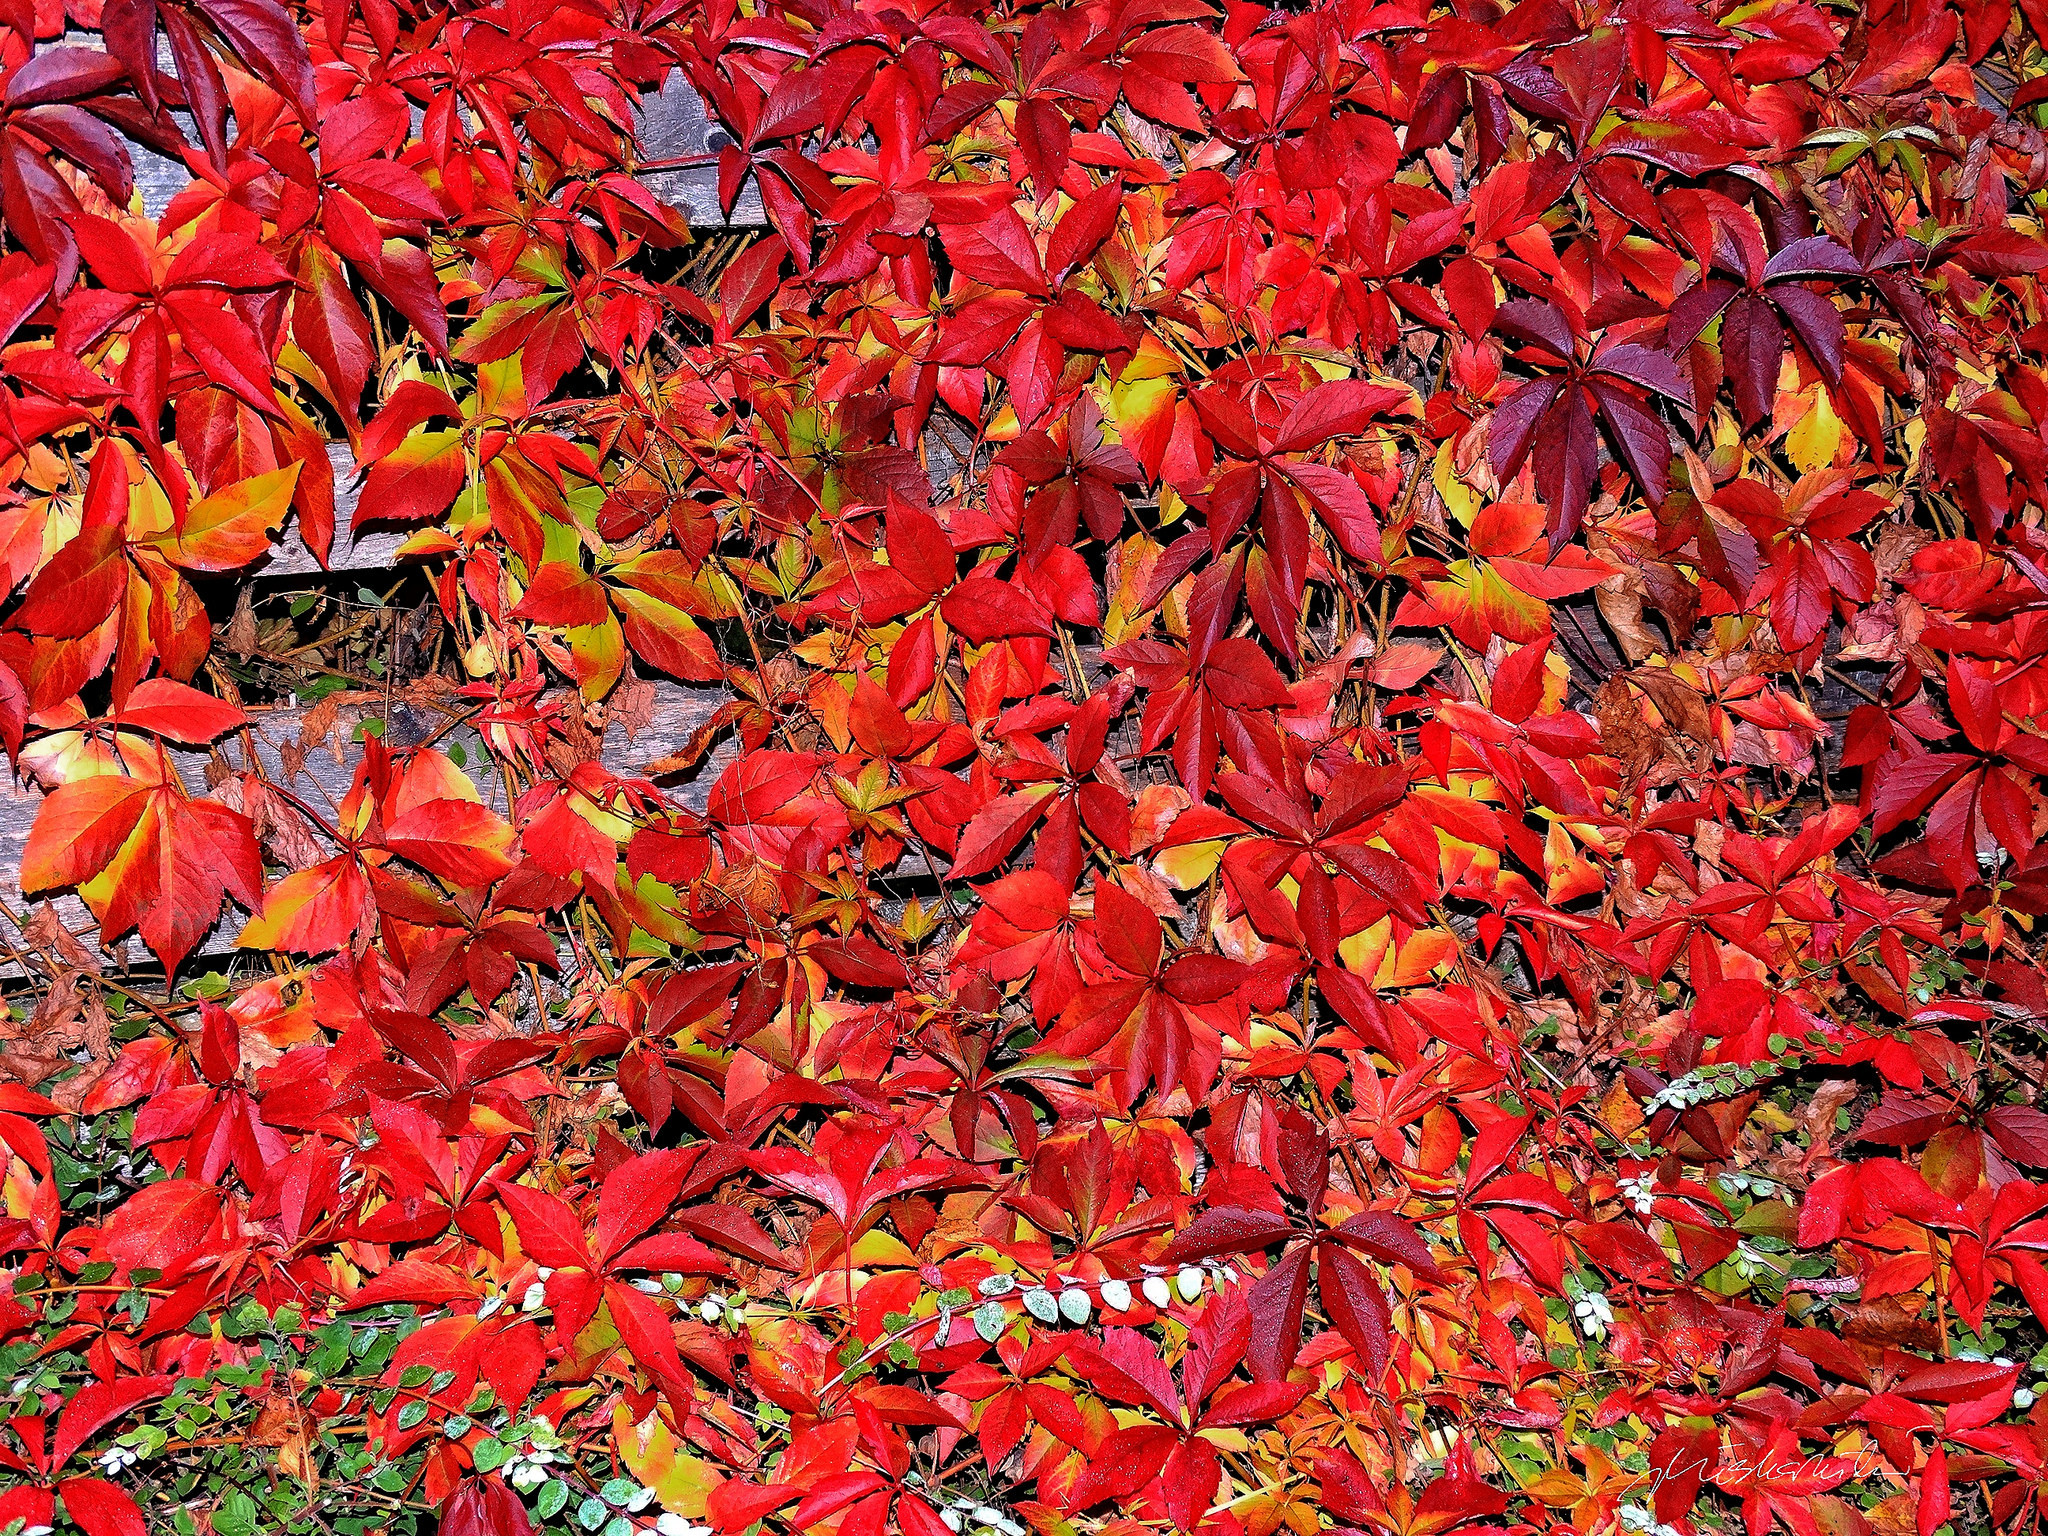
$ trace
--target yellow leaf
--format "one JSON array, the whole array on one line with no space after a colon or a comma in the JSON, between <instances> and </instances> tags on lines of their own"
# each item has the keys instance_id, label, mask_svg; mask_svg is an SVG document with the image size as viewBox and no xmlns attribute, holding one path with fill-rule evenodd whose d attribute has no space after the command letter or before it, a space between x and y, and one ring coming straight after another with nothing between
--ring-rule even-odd
<instances>
[{"instance_id":1,"label":"yellow leaf","mask_svg":"<svg viewBox=\"0 0 2048 1536\"><path fill-rule=\"evenodd\" d=\"M624 670L627 657L624 637L616 617L608 613L602 623L568 629L565 638L574 662L582 694L586 699L597 700L606 696L617 683Z\"/></svg>"},{"instance_id":2,"label":"yellow leaf","mask_svg":"<svg viewBox=\"0 0 2048 1536\"><path fill-rule=\"evenodd\" d=\"M708 1460L686 1452L658 1411L636 1425L630 1422L625 1402L616 1403L613 1416L615 1439L623 1463L641 1485L653 1489L664 1510L691 1520L703 1518L710 1494L724 1478Z\"/></svg>"},{"instance_id":3,"label":"yellow leaf","mask_svg":"<svg viewBox=\"0 0 2048 1536\"><path fill-rule=\"evenodd\" d=\"M1453 460L1454 443L1448 441L1441 445L1432 468L1433 485L1446 506L1462 525L1469 527L1478 509L1478 496L1458 478Z\"/></svg>"},{"instance_id":4,"label":"yellow leaf","mask_svg":"<svg viewBox=\"0 0 2048 1536\"><path fill-rule=\"evenodd\" d=\"M1835 413L1826 389L1815 389L1810 409L1790 428L1785 441L1787 454L1802 473L1810 474L1833 464L1843 438L1843 423Z\"/></svg>"},{"instance_id":5,"label":"yellow leaf","mask_svg":"<svg viewBox=\"0 0 2048 1536\"><path fill-rule=\"evenodd\" d=\"M234 483L188 507L182 533L167 529L154 538L169 562L189 570L222 571L235 569L261 556L269 547L270 535L288 512L301 467L298 462Z\"/></svg>"},{"instance_id":6,"label":"yellow leaf","mask_svg":"<svg viewBox=\"0 0 2048 1536\"><path fill-rule=\"evenodd\" d=\"M1181 891L1192 890L1206 883L1219 864L1226 843L1221 839L1187 844L1161 851L1153 861L1154 868L1160 876Z\"/></svg>"},{"instance_id":7,"label":"yellow leaf","mask_svg":"<svg viewBox=\"0 0 2048 1536\"><path fill-rule=\"evenodd\" d=\"M1416 930L1381 967L1374 984L1381 989L1420 986L1448 963L1455 949L1453 937L1442 929Z\"/></svg>"}]
</instances>

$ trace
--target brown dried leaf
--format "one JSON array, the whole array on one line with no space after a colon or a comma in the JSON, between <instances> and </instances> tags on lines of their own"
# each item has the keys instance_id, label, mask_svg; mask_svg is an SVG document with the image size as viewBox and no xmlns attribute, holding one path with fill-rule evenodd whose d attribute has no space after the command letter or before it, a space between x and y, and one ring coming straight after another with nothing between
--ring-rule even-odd
<instances>
[{"instance_id":1,"label":"brown dried leaf","mask_svg":"<svg viewBox=\"0 0 2048 1536\"><path fill-rule=\"evenodd\" d=\"M1711 743L1713 736L1712 720L1707 705L1700 695L1670 672L1655 668L1639 668L1627 674L1627 680L1649 698L1669 727L1700 743Z\"/></svg>"},{"instance_id":2,"label":"brown dried leaf","mask_svg":"<svg viewBox=\"0 0 2048 1536\"><path fill-rule=\"evenodd\" d=\"M36 1088L52 1076L73 1064L68 1054L51 1042L17 1039L0 1044L0 1079L11 1079L29 1088Z\"/></svg>"},{"instance_id":3,"label":"brown dried leaf","mask_svg":"<svg viewBox=\"0 0 2048 1536\"><path fill-rule=\"evenodd\" d=\"M1835 1134L1837 1111L1854 1100L1860 1091L1856 1082L1846 1079L1832 1079L1819 1084L1812 1096L1798 1111L1795 1117L1798 1126L1805 1134L1807 1164L1826 1155Z\"/></svg>"},{"instance_id":4,"label":"brown dried leaf","mask_svg":"<svg viewBox=\"0 0 2048 1536\"><path fill-rule=\"evenodd\" d=\"M253 605L253 583L243 582L239 587L235 610L223 638L228 649L237 655L247 656L259 649L259 639Z\"/></svg>"},{"instance_id":5,"label":"brown dried leaf","mask_svg":"<svg viewBox=\"0 0 2048 1536\"><path fill-rule=\"evenodd\" d=\"M1941 1344L1940 1330L1933 1320L1920 1316L1928 1298L1916 1294L1909 1296L1886 1296L1872 1301L1843 1304L1835 1310L1843 1335L1852 1341L1930 1352L1938 1350Z\"/></svg>"},{"instance_id":6,"label":"brown dried leaf","mask_svg":"<svg viewBox=\"0 0 2048 1536\"><path fill-rule=\"evenodd\" d=\"M1658 735L1645 718L1641 705L1620 677L1610 677L1603 682L1596 697L1597 717L1603 749L1626 763L1632 775L1639 774L1656 757L1659 747Z\"/></svg>"},{"instance_id":7,"label":"brown dried leaf","mask_svg":"<svg viewBox=\"0 0 2048 1536\"><path fill-rule=\"evenodd\" d=\"M1666 642L1646 622L1644 616L1649 591L1641 576L1632 570L1625 569L1603 580L1594 591L1595 601L1602 618L1615 635L1624 656L1631 663L1639 663L1665 650Z\"/></svg>"},{"instance_id":8,"label":"brown dried leaf","mask_svg":"<svg viewBox=\"0 0 2048 1536\"><path fill-rule=\"evenodd\" d=\"M22 927L23 948L32 954L46 960L52 955L64 965L97 973L101 967L100 958L69 931L53 907L45 903L35 906Z\"/></svg>"},{"instance_id":9,"label":"brown dried leaf","mask_svg":"<svg viewBox=\"0 0 2048 1536\"><path fill-rule=\"evenodd\" d=\"M66 971L55 979L26 1026L20 1032L20 1038L73 1050L84 1043L86 1035L84 1011L85 1002L76 972Z\"/></svg>"},{"instance_id":10,"label":"brown dried leaf","mask_svg":"<svg viewBox=\"0 0 2048 1536\"><path fill-rule=\"evenodd\" d=\"M657 692L651 683L638 677L628 677L621 682L607 702L609 723L618 725L630 742L653 721Z\"/></svg>"}]
</instances>

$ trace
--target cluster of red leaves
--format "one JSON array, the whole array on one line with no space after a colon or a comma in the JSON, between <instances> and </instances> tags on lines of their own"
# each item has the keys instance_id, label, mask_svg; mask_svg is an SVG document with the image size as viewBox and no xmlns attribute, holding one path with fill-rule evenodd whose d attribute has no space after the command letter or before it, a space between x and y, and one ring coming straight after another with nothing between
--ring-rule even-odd
<instances>
[{"instance_id":1,"label":"cluster of red leaves","mask_svg":"<svg viewBox=\"0 0 2048 1536\"><path fill-rule=\"evenodd\" d=\"M432 1371L428 1414L322 1391L310 1411L419 1471L451 1534L531 1528L464 1412L482 1382L718 1531L946 1534L958 1494L1039 1531L1520 1528L1861 1531L2033 1525L2048 1440L2020 1366L1960 1357L1957 1340L2048 1323L2048 1128L2024 1024L2048 1011L2031 925L2048 908L2043 673L2048 491L2042 16L2031 3L1335 2L1294 10L1162 0L1003 9L840 0L662 6L82 2L1 12L1 491L0 742L48 792L19 868L28 893L75 889L111 941L133 930L174 974L232 905L276 971L154 1028L42 1093L5 1089L7 1266L56 1284L94 1381L7 1431L0 1516L118 1536L144 1529L130 1489L79 1469L97 1434L243 1345L194 1321L248 1297L313 1321L396 1302L426 1314L387 1372ZM461 646L491 797L438 750L366 743L347 797L323 810L219 748L203 795L175 764L248 723L208 655L207 580L256 561L288 514L323 557L334 533L333 430L365 470L357 518L402 523ZM633 178L632 92L679 66L726 128L719 194L757 196L771 230L677 276L686 225ZM127 1109L158 1178L94 1221L67 1219L37 1117ZM687 753L621 778L592 744L644 673L724 686L728 701ZM136 213L126 140L183 157L194 179L157 220ZM661 788L722 739L701 814ZM39 1326L29 1290L0 1305L0 1336Z\"/></svg>"}]
</instances>

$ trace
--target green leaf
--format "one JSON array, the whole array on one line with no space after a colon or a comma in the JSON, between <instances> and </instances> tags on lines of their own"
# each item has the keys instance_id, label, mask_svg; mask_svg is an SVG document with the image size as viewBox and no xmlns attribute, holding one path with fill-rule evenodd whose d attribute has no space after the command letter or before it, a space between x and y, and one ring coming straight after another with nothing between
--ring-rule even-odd
<instances>
[{"instance_id":1,"label":"green leaf","mask_svg":"<svg viewBox=\"0 0 2048 1536\"><path fill-rule=\"evenodd\" d=\"M256 1536L260 1512L253 1499L239 1490L231 1490L223 1498L212 1516L212 1528L217 1536Z\"/></svg>"},{"instance_id":2,"label":"green leaf","mask_svg":"<svg viewBox=\"0 0 2048 1536\"><path fill-rule=\"evenodd\" d=\"M1871 148L1869 141L1860 138L1856 141L1844 144L1829 155L1823 167L1823 175L1837 176Z\"/></svg>"},{"instance_id":3,"label":"green leaf","mask_svg":"<svg viewBox=\"0 0 2048 1536\"><path fill-rule=\"evenodd\" d=\"M352 1332L346 1324L336 1323L323 1328L316 1336L318 1346L308 1363L309 1369L322 1378L330 1377L342 1371L347 1364L351 1353Z\"/></svg>"},{"instance_id":4,"label":"green leaf","mask_svg":"<svg viewBox=\"0 0 2048 1536\"><path fill-rule=\"evenodd\" d=\"M238 1339L250 1337L267 1329L270 1322L269 1315L260 1302L251 1297L245 1297L233 1305L221 1319L221 1332L228 1337Z\"/></svg>"},{"instance_id":5,"label":"green leaf","mask_svg":"<svg viewBox=\"0 0 2048 1536\"><path fill-rule=\"evenodd\" d=\"M551 1480L541 1486L535 1505L536 1512L543 1519L549 1519L561 1512L568 1502L570 1491L566 1483L559 1480Z\"/></svg>"},{"instance_id":6,"label":"green leaf","mask_svg":"<svg viewBox=\"0 0 2048 1536\"><path fill-rule=\"evenodd\" d=\"M397 1422L400 1431L415 1428L425 1420L432 1406L426 1399L415 1399L406 1403L400 1411Z\"/></svg>"}]
</instances>

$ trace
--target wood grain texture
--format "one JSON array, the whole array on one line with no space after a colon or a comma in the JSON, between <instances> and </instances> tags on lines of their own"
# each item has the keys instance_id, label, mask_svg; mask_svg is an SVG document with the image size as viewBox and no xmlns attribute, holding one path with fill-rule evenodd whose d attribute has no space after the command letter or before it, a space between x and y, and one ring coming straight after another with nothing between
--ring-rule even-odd
<instances>
[{"instance_id":1,"label":"wood grain texture","mask_svg":"<svg viewBox=\"0 0 2048 1536\"><path fill-rule=\"evenodd\" d=\"M639 104L640 157L656 164L714 152L728 140L708 119L704 104L680 70L672 70L659 91L648 92ZM729 219L719 206L715 166L688 166L649 171L642 180L663 199L685 210L694 229L758 227L766 222L758 194L749 186L739 197ZM160 218L174 197L194 179L184 162L124 140L142 210L149 218ZM101 38L96 32L72 28L57 39L38 44L38 53L60 46L101 50ZM177 70L164 34L158 33L158 68L174 76ZM171 115L191 143L199 143L189 113L174 109ZM415 127L420 114L414 107Z\"/></svg>"},{"instance_id":2,"label":"wood grain texture","mask_svg":"<svg viewBox=\"0 0 2048 1536\"><path fill-rule=\"evenodd\" d=\"M361 724L375 718L395 745L413 744L435 733L447 717L400 703L385 717L382 707L347 709L335 734L340 750L324 743L302 751L306 708L252 713L249 730L225 741L212 753L178 753L180 771L194 792L205 792L209 764L240 770L253 766L325 813L346 794L361 754ZM347 442L326 447L335 476L336 534L326 570L306 546L294 517L287 521L271 554L235 575L238 581L392 570L410 530L372 524L357 535L350 530L360 500L359 467ZM602 741L604 764L622 774L638 774L647 763L676 754L724 700L723 690L657 681L651 718L634 735L614 726ZM639 103L640 158L655 164L715 153L726 142L680 69ZM694 229L707 230L759 227L766 222L757 193L749 185L728 217L719 206L715 166L651 169L643 179L661 197L685 210ZM22 853L43 794L34 784L12 776L0 781L0 901L17 918L27 913L19 882ZM141 212L159 218L194 177L185 163L127 143ZM682 805L702 810L710 785L733 753L726 741L686 780L663 782ZM77 897L67 894L52 899L60 918L76 933L89 937L96 925ZM208 956L228 953L243 917L231 911L200 950ZM101 48L99 34L75 29L38 47ZM117 947L137 962L147 962L146 953L130 938ZM159 37L159 64L175 74L167 46ZM503 787L485 779L484 791L503 803ZM196 144L188 113L172 114Z\"/></svg>"},{"instance_id":3,"label":"wood grain texture","mask_svg":"<svg viewBox=\"0 0 2048 1536\"><path fill-rule=\"evenodd\" d=\"M705 105L680 69L672 70L660 90L642 98L637 136L641 160L651 166L699 155L714 155L732 139L708 119ZM767 223L759 194L751 179L743 186L729 217L719 204L716 166L695 166L643 171L639 179L664 201L685 209L693 229L709 230L760 227Z\"/></svg>"},{"instance_id":4,"label":"wood grain texture","mask_svg":"<svg viewBox=\"0 0 2048 1536\"><path fill-rule=\"evenodd\" d=\"M408 535L408 530L376 524L355 534L349 530L360 498L359 467L347 442L328 443L327 452L335 477L335 532L328 569L334 572L382 570L395 566L397 551ZM287 520L278 543L271 554L247 569L246 575L263 578L304 574L321 574L322 568L301 536L295 514Z\"/></svg>"},{"instance_id":5,"label":"wood grain texture","mask_svg":"<svg viewBox=\"0 0 2048 1536\"><path fill-rule=\"evenodd\" d=\"M251 750L265 778L286 788L323 815L330 814L346 794L360 760L362 727L368 721L382 727L385 740L396 746L415 745L446 725L448 715L398 702L386 713L380 702L344 707L327 739L308 748L303 737L310 709L251 710L248 730L225 739L211 752L174 753L181 775L194 793L206 793L208 764L245 771ZM616 773L638 777L651 762L680 752L725 699L724 689L655 680L650 719L630 735L614 721L602 740L602 762ZM23 851L43 795L36 787L10 776L0 780L0 900L16 918L27 916L19 879ZM720 741L693 773L658 781L678 804L701 812L716 778L737 754L730 736ZM97 924L76 897L67 893L50 899L65 926L90 942ZM209 957L229 954L245 915L232 908L198 952ZM503 782L480 774L479 789L496 810L506 811ZM146 951L130 937L116 946L116 953L136 964L152 963Z\"/></svg>"}]
</instances>

